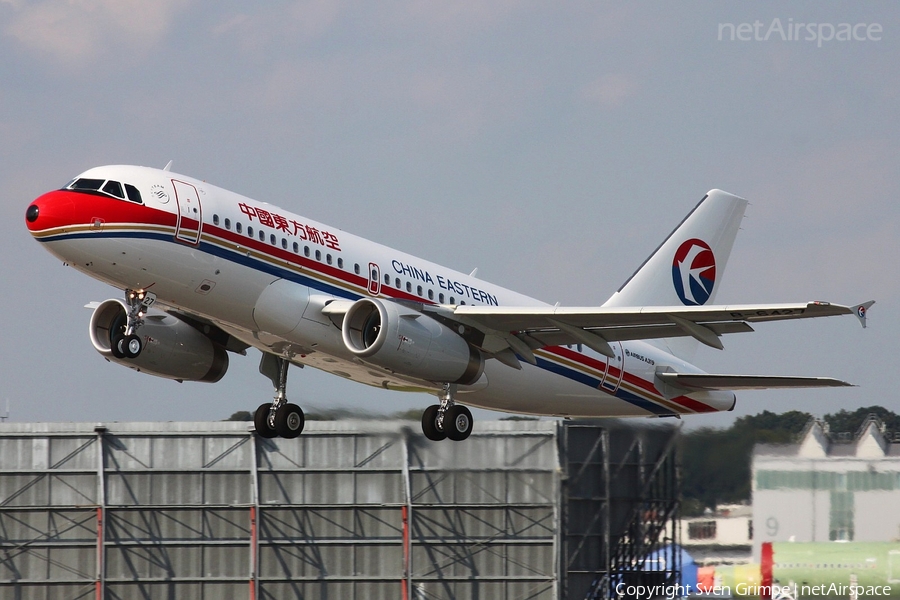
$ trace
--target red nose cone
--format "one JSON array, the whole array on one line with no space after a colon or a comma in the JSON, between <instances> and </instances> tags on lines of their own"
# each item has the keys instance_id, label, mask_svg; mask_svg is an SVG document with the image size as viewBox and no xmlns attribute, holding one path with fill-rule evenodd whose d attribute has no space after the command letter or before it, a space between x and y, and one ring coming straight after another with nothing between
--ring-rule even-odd
<instances>
[{"instance_id":1,"label":"red nose cone","mask_svg":"<svg viewBox=\"0 0 900 600\"><path fill-rule=\"evenodd\" d=\"M66 225L72 225L74 203L71 192L61 190L57 190L42 195L33 201L27 209L25 215L26 225L30 231L34 233Z\"/></svg>"}]
</instances>

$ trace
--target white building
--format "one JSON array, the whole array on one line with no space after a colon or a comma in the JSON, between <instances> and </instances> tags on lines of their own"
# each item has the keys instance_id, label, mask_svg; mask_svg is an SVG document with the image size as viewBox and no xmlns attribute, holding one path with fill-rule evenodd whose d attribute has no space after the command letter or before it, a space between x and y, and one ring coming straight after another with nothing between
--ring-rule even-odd
<instances>
[{"instance_id":1,"label":"white building","mask_svg":"<svg viewBox=\"0 0 900 600\"><path fill-rule=\"evenodd\" d=\"M752 540L752 507L745 504L718 505L716 512L709 511L704 516L685 518L681 520L680 541L698 564L706 565L715 564L737 564L749 562Z\"/></svg>"},{"instance_id":2,"label":"white building","mask_svg":"<svg viewBox=\"0 0 900 600\"><path fill-rule=\"evenodd\" d=\"M826 541L892 541L900 539L900 453L900 444L893 444L885 437L881 423L877 418L871 417L864 422L854 439L843 439L829 434L827 424L812 420L803 433L799 445L759 445L754 449L752 469L753 511L753 555L758 559L760 544L767 541L821 542Z\"/></svg>"}]
</instances>

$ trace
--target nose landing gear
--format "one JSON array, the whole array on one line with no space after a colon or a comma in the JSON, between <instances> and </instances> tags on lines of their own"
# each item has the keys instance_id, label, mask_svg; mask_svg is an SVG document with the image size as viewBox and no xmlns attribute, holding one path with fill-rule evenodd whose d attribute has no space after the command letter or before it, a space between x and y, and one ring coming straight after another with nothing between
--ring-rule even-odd
<instances>
[{"instance_id":1,"label":"nose landing gear","mask_svg":"<svg viewBox=\"0 0 900 600\"><path fill-rule=\"evenodd\" d=\"M454 396L457 388L456 384L445 384L440 396L440 404L430 406L424 411L422 419L422 427L424 435L432 441L439 441L448 438L454 441L462 441L469 437L472 431L474 421L469 409L454 402Z\"/></svg>"},{"instance_id":2,"label":"nose landing gear","mask_svg":"<svg viewBox=\"0 0 900 600\"><path fill-rule=\"evenodd\" d=\"M271 439L279 436L288 439L296 438L301 434L305 423L305 417L301 408L295 404L288 403L286 396L287 374L290 363L287 359L264 353L260 366L260 372L270 377L277 388L273 402L261 404L254 413L254 423L257 434L261 437Z\"/></svg>"}]
</instances>

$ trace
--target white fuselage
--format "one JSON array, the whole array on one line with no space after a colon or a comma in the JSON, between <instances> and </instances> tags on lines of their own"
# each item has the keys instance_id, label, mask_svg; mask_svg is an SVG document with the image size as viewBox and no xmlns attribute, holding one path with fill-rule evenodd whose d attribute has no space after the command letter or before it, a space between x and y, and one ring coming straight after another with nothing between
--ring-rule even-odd
<instances>
[{"instance_id":1,"label":"white fuselage","mask_svg":"<svg viewBox=\"0 0 900 600\"><path fill-rule=\"evenodd\" d=\"M338 325L322 310L329 301L370 297L424 304L458 305L545 306L542 302L467 275L189 177L156 169L128 166L108 166L86 171L81 178L114 179L139 189L143 203L67 190L53 191L38 199L42 216L28 228L54 254L78 270L121 289L145 289L155 293L160 304L210 322L250 346L369 385L400 390L439 392L441 383L405 377L365 363L346 348ZM666 415L729 410L735 405L732 392L696 392L689 395L663 394L654 373L669 366L680 372L701 372L695 367L647 342L612 343L616 355L612 359L581 346L546 347L535 351L536 365L523 363L520 371L490 358L478 383L460 387L458 401L473 406L518 413L566 416L617 416Z\"/></svg>"}]
</instances>

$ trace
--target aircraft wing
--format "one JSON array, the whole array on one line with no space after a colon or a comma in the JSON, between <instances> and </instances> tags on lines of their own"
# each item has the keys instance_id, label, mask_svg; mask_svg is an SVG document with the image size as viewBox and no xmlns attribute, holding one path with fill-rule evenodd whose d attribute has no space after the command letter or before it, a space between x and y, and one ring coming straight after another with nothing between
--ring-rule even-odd
<instances>
[{"instance_id":1,"label":"aircraft wing","mask_svg":"<svg viewBox=\"0 0 900 600\"><path fill-rule=\"evenodd\" d=\"M691 336L705 344L718 349L724 348L719 338L722 334L753 331L752 323L855 314L865 328L867 311L874 301L852 306L817 301L809 303L693 306L603 307L516 307L463 305L459 306L425 306L425 312L433 312L437 318L456 322L479 331L485 336L481 348L510 366L518 366L515 354L534 364L536 360L532 351L545 346L567 344L583 344L608 356L614 356L609 342Z\"/></svg>"}]
</instances>

